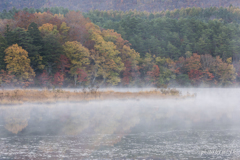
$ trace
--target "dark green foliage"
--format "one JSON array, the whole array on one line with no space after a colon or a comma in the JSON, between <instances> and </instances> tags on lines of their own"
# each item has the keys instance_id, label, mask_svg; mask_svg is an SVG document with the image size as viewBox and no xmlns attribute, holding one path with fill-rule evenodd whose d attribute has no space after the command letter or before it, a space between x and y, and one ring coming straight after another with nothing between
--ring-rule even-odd
<instances>
[{"instance_id":1,"label":"dark green foliage","mask_svg":"<svg viewBox=\"0 0 240 160\"><path fill-rule=\"evenodd\" d=\"M239 8L235 7L228 8L230 7L224 8L220 7L220 8L215 7L205 8L197 8L193 7L193 8L180 9L176 9L172 11L167 10L163 10L159 12L153 12L153 10L148 11L150 12L136 11L130 10L126 12L122 11L106 11L92 10L83 14L87 17L88 17L96 24L105 24L110 21L114 22L118 22L122 20L122 19L126 19L130 17L133 18L147 19L152 20L158 18L162 18L164 17L179 20L177 19L184 18L196 19L203 22L207 22L210 20L216 19L220 19L225 23L229 23L233 22L236 23L240 23L240 15Z\"/></svg>"},{"instance_id":2,"label":"dark green foliage","mask_svg":"<svg viewBox=\"0 0 240 160\"><path fill-rule=\"evenodd\" d=\"M29 35L32 39L32 43L33 45L38 47L40 51L41 47L42 49L43 43L43 37L42 39L41 34L36 23L33 22L29 25L28 30Z\"/></svg>"},{"instance_id":3,"label":"dark green foliage","mask_svg":"<svg viewBox=\"0 0 240 160\"><path fill-rule=\"evenodd\" d=\"M12 33L13 37L15 37L11 40L13 41L7 41L9 42L8 44L10 45L17 44L27 51L29 56L30 57L35 56L39 53L38 52L41 48L41 46L38 46L34 45L33 36L32 38L30 34L28 34L30 33L21 28L16 28Z\"/></svg>"},{"instance_id":4,"label":"dark green foliage","mask_svg":"<svg viewBox=\"0 0 240 160\"><path fill-rule=\"evenodd\" d=\"M188 86L191 85L191 82L188 75L184 74L180 74L176 77L178 85L184 86Z\"/></svg>"},{"instance_id":5,"label":"dark green foliage","mask_svg":"<svg viewBox=\"0 0 240 160\"><path fill-rule=\"evenodd\" d=\"M32 45L33 40L30 36L29 33L24 30L24 29L17 27L17 28L12 31L11 32L8 28L5 34L6 39L8 43L8 46L10 46L14 44L17 44L27 51L28 51L29 55L35 54L33 53L34 47Z\"/></svg>"},{"instance_id":6,"label":"dark green foliage","mask_svg":"<svg viewBox=\"0 0 240 160\"><path fill-rule=\"evenodd\" d=\"M24 29L18 27L12 31L10 31L8 27L5 33L5 36L8 43L8 46L10 46L14 44L18 44L20 46L28 52L28 55L31 60L31 65L32 67L37 69L38 64L39 66L38 58L35 58L41 53L39 53L42 48L42 46L41 37L38 37L38 32L39 32L37 28L33 27L35 25L32 23L29 28L30 29L29 31L25 31Z\"/></svg>"},{"instance_id":7,"label":"dark green foliage","mask_svg":"<svg viewBox=\"0 0 240 160\"><path fill-rule=\"evenodd\" d=\"M27 31L29 35L32 39L32 53L30 53L31 64L32 66L35 70L35 72L39 70L38 65L42 64L42 60L39 60L39 56L41 56L43 51L43 37L42 39L41 34L36 23L32 22L29 26Z\"/></svg>"},{"instance_id":8,"label":"dark green foliage","mask_svg":"<svg viewBox=\"0 0 240 160\"><path fill-rule=\"evenodd\" d=\"M8 45L9 46L14 43L15 39L15 36L11 30L10 29L8 24L6 27L5 33L4 31L4 35Z\"/></svg>"},{"instance_id":9,"label":"dark green foliage","mask_svg":"<svg viewBox=\"0 0 240 160\"><path fill-rule=\"evenodd\" d=\"M237 45L240 39L240 29L238 23L228 23L234 20L229 21L228 17L221 14L224 9L223 8L201 9L190 8L170 12L170 11L158 13L139 12L133 11L126 12L118 11L91 11L84 15L88 17L95 23L106 29L114 29L115 31L123 34L123 38L129 41L132 45L133 49L140 53L142 57L143 57L147 51L153 55L172 58L176 60L180 57L185 57L185 52L190 51L191 53L206 54L210 54L213 56L220 56L225 60L230 57L234 59L239 56ZM225 17L225 20L216 20L218 19L211 20L211 16L209 16L208 11L213 15L219 15L215 17ZM228 15L233 14L233 11L226 9ZM187 13L181 15L179 12ZM236 17L240 17L240 13L239 15ZM238 10L240 9L234 8Z\"/></svg>"},{"instance_id":10,"label":"dark green foliage","mask_svg":"<svg viewBox=\"0 0 240 160\"><path fill-rule=\"evenodd\" d=\"M18 11L15 7L14 8L10 10L7 12L5 8L2 12L1 14L0 12L0 19L12 19L14 17L15 13L19 12Z\"/></svg>"},{"instance_id":11,"label":"dark green foliage","mask_svg":"<svg viewBox=\"0 0 240 160\"><path fill-rule=\"evenodd\" d=\"M49 73L52 73L52 71L57 69L57 64L59 60L60 55L63 54L63 49L61 44L56 36L57 35L51 34L47 34L43 39L44 44L43 47L43 51L41 55L43 58L43 63L45 66L45 67Z\"/></svg>"},{"instance_id":12,"label":"dark green foliage","mask_svg":"<svg viewBox=\"0 0 240 160\"><path fill-rule=\"evenodd\" d=\"M5 52L4 52L7 47L7 42L5 38L0 34L0 70L3 69L5 70L6 66L4 59L5 57Z\"/></svg>"}]
</instances>

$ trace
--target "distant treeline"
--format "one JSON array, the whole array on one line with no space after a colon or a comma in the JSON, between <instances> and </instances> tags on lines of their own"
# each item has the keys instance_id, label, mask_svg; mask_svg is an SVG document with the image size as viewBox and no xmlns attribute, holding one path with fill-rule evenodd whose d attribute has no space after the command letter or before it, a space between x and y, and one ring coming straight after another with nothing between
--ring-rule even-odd
<instances>
[{"instance_id":1,"label":"distant treeline","mask_svg":"<svg viewBox=\"0 0 240 160\"><path fill-rule=\"evenodd\" d=\"M175 19L184 18L192 18L200 20L205 22L209 20L218 19L220 19L226 23L230 23L232 22L236 23L240 23L240 8L231 6L226 8L221 7L219 8L215 7L205 8L188 8L176 9L172 11L166 10L167 11L156 12L136 11L132 10L126 11L115 11L111 10L105 11L95 10L91 10L88 12L83 12L84 15L91 18L94 21L101 23L103 23L109 20L116 21L120 21L125 18L129 16L133 16L136 18L151 19L163 17L171 18ZM25 8L21 11L25 11L30 13L41 12L41 13L49 11L53 14L61 14L65 15L69 12L69 8L57 7L53 7L49 8L42 8L38 9L32 8ZM0 14L0 19L13 19L15 14L21 10L14 7L12 9L8 10L9 11L3 10ZM76 11L81 11L82 13L82 10L78 10Z\"/></svg>"},{"instance_id":2,"label":"distant treeline","mask_svg":"<svg viewBox=\"0 0 240 160\"><path fill-rule=\"evenodd\" d=\"M32 14L37 12L38 13L40 12L41 13L49 11L50 12L53 14L61 14L66 15L69 11L69 9L61 7L44 8L39 9L31 8L24 8L23 10L17 9L14 7L8 11L4 10L1 12L0 13L0 19L14 19L14 15L20 11L24 11Z\"/></svg>"},{"instance_id":3,"label":"distant treeline","mask_svg":"<svg viewBox=\"0 0 240 160\"><path fill-rule=\"evenodd\" d=\"M165 10L171 10L192 7L200 7L204 8L215 7L228 7L231 5L235 6L240 7L240 0L0 0L0 11L9 10L15 7L18 9L22 9L26 7L29 8L38 8L50 7L48 8L55 7L64 7L68 8L72 10L81 10L82 12L86 12L92 10L119 10L126 11L131 10L144 11L153 12L157 12Z\"/></svg>"},{"instance_id":4,"label":"distant treeline","mask_svg":"<svg viewBox=\"0 0 240 160\"><path fill-rule=\"evenodd\" d=\"M30 85L50 87L51 86L78 86L99 85L106 86L110 85L133 86L143 86L150 85L162 87L169 85L192 85L197 86L203 84L209 86L226 86L239 83L240 79L240 28L237 22L229 22L224 19L214 19L210 17L197 18L193 18L195 12L199 14L211 9L213 13L224 10L229 14L236 14L240 9L231 7L226 9L221 8L214 11L214 8L206 9L194 8L154 13L131 11L127 12L115 11L92 11L83 15L79 12L69 11L63 8L56 8L39 10L27 9L20 11L16 11L14 15L9 19L0 19L0 66L2 70L0 74L0 85L5 86L9 85L26 86Z\"/></svg>"}]
</instances>

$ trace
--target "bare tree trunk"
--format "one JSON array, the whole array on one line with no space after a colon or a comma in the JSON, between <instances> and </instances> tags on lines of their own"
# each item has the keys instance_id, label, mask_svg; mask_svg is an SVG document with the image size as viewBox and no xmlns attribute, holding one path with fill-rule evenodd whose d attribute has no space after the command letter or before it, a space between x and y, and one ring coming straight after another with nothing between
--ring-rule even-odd
<instances>
[{"instance_id":1,"label":"bare tree trunk","mask_svg":"<svg viewBox=\"0 0 240 160\"><path fill-rule=\"evenodd\" d=\"M75 86L76 86L77 78L77 74L74 75Z\"/></svg>"},{"instance_id":2,"label":"bare tree trunk","mask_svg":"<svg viewBox=\"0 0 240 160\"><path fill-rule=\"evenodd\" d=\"M94 84L96 77L95 75L92 82L92 84Z\"/></svg>"}]
</instances>

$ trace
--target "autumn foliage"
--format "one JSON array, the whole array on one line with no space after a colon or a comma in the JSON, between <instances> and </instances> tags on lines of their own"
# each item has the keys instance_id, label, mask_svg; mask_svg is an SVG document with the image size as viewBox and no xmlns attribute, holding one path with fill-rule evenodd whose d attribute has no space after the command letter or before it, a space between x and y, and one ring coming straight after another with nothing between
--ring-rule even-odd
<instances>
[{"instance_id":1,"label":"autumn foliage","mask_svg":"<svg viewBox=\"0 0 240 160\"><path fill-rule=\"evenodd\" d=\"M150 76L152 80L152 84L157 84L158 79L160 75L160 71L158 65L154 65L153 68L153 70L152 71L148 71L147 74L149 76Z\"/></svg>"},{"instance_id":2,"label":"autumn foliage","mask_svg":"<svg viewBox=\"0 0 240 160\"><path fill-rule=\"evenodd\" d=\"M4 44L0 51L1 56L5 64L1 66L2 70L0 76L0 83L3 85L16 85L20 86L39 85L45 87L58 86L56 87L68 86L72 87L92 85L112 86L116 85L129 86L163 86L180 84L197 86L202 84L207 85L215 85L219 86L226 85L231 85L239 75L240 64L233 63L231 58L222 59L218 56L214 57L209 54L203 54L187 52L184 57L176 58L177 51L172 44L168 43L168 56L162 56L159 54L146 53L141 55L133 49L131 44L118 33L111 29L104 29L92 23L89 19L84 17L80 12L70 11L65 15L57 14L53 14L49 11L41 13L31 13L24 11L16 13L13 20L0 20L0 31L2 35L0 44ZM183 38L180 43L185 43Z\"/></svg>"},{"instance_id":3,"label":"autumn foliage","mask_svg":"<svg viewBox=\"0 0 240 160\"><path fill-rule=\"evenodd\" d=\"M11 75L11 71L9 72L2 70L0 72L0 87L3 87L4 84L9 86L10 84L10 86L15 85L13 84L17 81L15 81L15 77L12 73Z\"/></svg>"},{"instance_id":4,"label":"autumn foliage","mask_svg":"<svg viewBox=\"0 0 240 160\"><path fill-rule=\"evenodd\" d=\"M83 83L81 82L86 82L87 80L88 74L82 69L78 69L77 72L78 76L78 80L77 78L78 82Z\"/></svg>"},{"instance_id":5,"label":"autumn foliage","mask_svg":"<svg viewBox=\"0 0 240 160\"><path fill-rule=\"evenodd\" d=\"M25 86L27 86L32 83L34 76L35 78L35 73L31 67L30 64L30 60L28 57L28 52L23 49L16 44L9 47L5 50L5 56L6 54L4 61L5 59L6 67L7 71L10 72L16 76L16 77L19 81L19 83Z\"/></svg>"},{"instance_id":6,"label":"autumn foliage","mask_svg":"<svg viewBox=\"0 0 240 160\"><path fill-rule=\"evenodd\" d=\"M40 75L38 79L40 80L40 84L45 87L49 86L51 83L51 81L50 83L51 78L48 74L46 70L45 69L41 75Z\"/></svg>"},{"instance_id":7,"label":"autumn foliage","mask_svg":"<svg viewBox=\"0 0 240 160\"><path fill-rule=\"evenodd\" d=\"M193 70L195 69L189 71L191 72L188 72L188 75L190 79L191 80L192 80L194 84L199 83L201 78L202 78L203 73L201 71L197 70Z\"/></svg>"},{"instance_id":8,"label":"autumn foliage","mask_svg":"<svg viewBox=\"0 0 240 160\"><path fill-rule=\"evenodd\" d=\"M62 86L64 81L64 75L59 72L56 72L54 76L54 78L53 85L60 86Z\"/></svg>"}]
</instances>

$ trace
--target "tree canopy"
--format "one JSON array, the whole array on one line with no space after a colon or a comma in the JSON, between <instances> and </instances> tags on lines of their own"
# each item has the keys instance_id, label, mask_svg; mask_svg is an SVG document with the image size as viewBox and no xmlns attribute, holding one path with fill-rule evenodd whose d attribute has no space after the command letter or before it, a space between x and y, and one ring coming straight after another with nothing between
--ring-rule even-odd
<instances>
[{"instance_id":1,"label":"tree canopy","mask_svg":"<svg viewBox=\"0 0 240 160\"><path fill-rule=\"evenodd\" d=\"M0 20L0 66L2 70L0 73L0 84L29 86L28 85L51 87L49 86L81 87L92 85L112 86L116 85L121 86L154 86L161 87L181 85L185 86L190 85L197 86L201 85L212 86L226 86L239 84L240 80L240 44L240 28L237 20L238 14L238 8L229 7L226 10L229 15L236 13L236 17L222 19L214 19L205 15L199 16L208 10L195 8L153 13L133 11L126 12L116 11L92 11L84 15L80 12L73 11L69 11L64 14L53 14L48 10L45 12L32 12L24 10L16 12L11 19L6 19ZM214 10L220 15L221 8ZM211 12L212 15L217 13Z\"/></svg>"}]
</instances>

